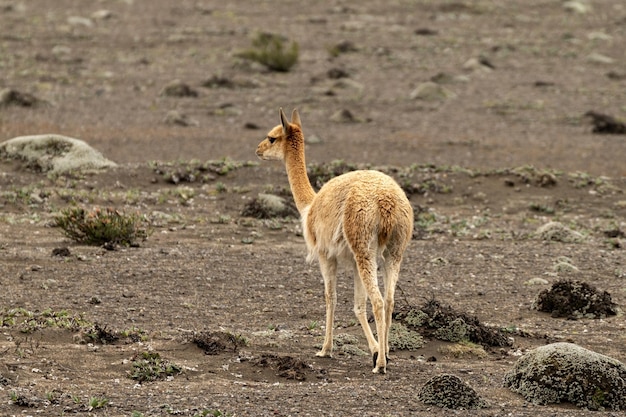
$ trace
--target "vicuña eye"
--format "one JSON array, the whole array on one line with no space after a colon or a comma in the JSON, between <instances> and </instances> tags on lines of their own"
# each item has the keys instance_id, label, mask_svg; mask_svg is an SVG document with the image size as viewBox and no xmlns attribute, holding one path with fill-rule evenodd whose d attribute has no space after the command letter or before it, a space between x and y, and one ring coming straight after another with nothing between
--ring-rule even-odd
<instances>
[{"instance_id":1,"label":"vicu\u00f1a eye","mask_svg":"<svg viewBox=\"0 0 626 417\"><path fill-rule=\"evenodd\" d=\"M272 145L275 142L277 138L268 136L267 138Z\"/></svg>"}]
</instances>

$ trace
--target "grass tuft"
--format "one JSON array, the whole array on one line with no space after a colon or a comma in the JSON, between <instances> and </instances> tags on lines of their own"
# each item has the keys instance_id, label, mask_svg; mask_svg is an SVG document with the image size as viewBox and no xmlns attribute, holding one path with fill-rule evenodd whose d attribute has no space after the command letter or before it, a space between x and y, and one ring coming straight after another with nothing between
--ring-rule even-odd
<instances>
[{"instance_id":1,"label":"grass tuft","mask_svg":"<svg viewBox=\"0 0 626 417\"><path fill-rule=\"evenodd\" d=\"M92 245L109 245L138 246L139 241L144 241L150 233L147 217L133 213L128 214L112 208L103 209L97 208L91 211L87 211L81 208L71 208L62 211L55 219L55 226L60 227L67 237L77 242Z\"/></svg>"},{"instance_id":2,"label":"grass tuft","mask_svg":"<svg viewBox=\"0 0 626 417\"><path fill-rule=\"evenodd\" d=\"M237 54L239 57L260 63L272 71L283 72L287 72L297 63L299 54L299 48L298 43L294 41L287 47L287 41L283 36L271 33L259 33L252 41L252 48L243 51Z\"/></svg>"}]
</instances>

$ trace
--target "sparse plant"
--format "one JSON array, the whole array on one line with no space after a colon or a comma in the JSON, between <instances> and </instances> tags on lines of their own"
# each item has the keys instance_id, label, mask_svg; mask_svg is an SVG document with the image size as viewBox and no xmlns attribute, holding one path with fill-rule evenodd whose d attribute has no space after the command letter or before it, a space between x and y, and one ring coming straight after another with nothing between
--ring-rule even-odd
<instances>
[{"instance_id":1,"label":"sparse plant","mask_svg":"<svg viewBox=\"0 0 626 417\"><path fill-rule=\"evenodd\" d=\"M202 410L202 412L198 414L194 414L194 417L205 417L209 416L214 417L228 417L232 416L232 414L223 412L220 410L212 410L204 409L206 410Z\"/></svg>"},{"instance_id":2,"label":"sparse plant","mask_svg":"<svg viewBox=\"0 0 626 417\"><path fill-rule=\"evenodd\" d=\"M103 397L91 397L88 402L89 410L90 411L103 408L107 405L108 405L109 401L107 398Z\"/></svg>"},{"instance_id":3,"label":"sparse plant","mask_svg":"<svg viewBox=\"0 0 626 417\"><path fill-rule=\"evenodd\" d=\"M216 183L215 190L218 193L223 193L227 192L227 187L222 181Z\"/></svg>"},{"instance_id":4,"label":"sparse plant","mask_svg":"<svg viewBox=\"0 0 626 417\"><path fill-rule=\"evenodd\" d=\"M114 245L137 246L139 241L144 241L150 233L149 223L146 217L137 213L127 213L111 208L104 209L96 208L90 212L80 208L71 208L62 211L55 219L55 226L60 227L67 237L77 242L93 245Z\"/></svg>"},{"instance_id":5,"label":"sparse plant","mask_svg":"<svg viewBox=\"0 0 626 417\"><path fill-rule=\"evenodd\" d=\"M129 372L129 378L134 379L140 382L151 381L162 379L182 373L182 368L179 366L167 360L161 358L159 353L146 351L136 355L136 356L132 364L133 368L131 372Z\"/></svg>"},{"instance_id":6,"label":"sparse plant","mask_svg":"<svg viewBox=\"0 0 626 417\"><path fill-rule=\"evenodd\" d=\"M122 337L127 338L134 342L144 341L148 341L148 336L146 331L137 327L133 327L128 329L123 330L119 333Z\"/></svg>"},{"instance_id":7,"label":"sparse plant","mask_svg":"<svg viewBox=\"0 0 626 417\"><path fill-rule=\"evenodd\" d=\"M0 311L0 326L7 326L5 327L16 326L22 333L31 333L36 330L44 328L57 328L68 329L74 331L90 325L88 321L84 319L82 315L72 314L66 310L55 311L51 309L46 309L41 312L34 312L21 308L13 308L15 309L4 310Z\"/></svg>"},{"instance_id":8,"label":"sparse plant","mask_svg":"<svg viewBox=\"0 0 626 417\"><path fill-rule=\"evenodd\" d=\"M237 54L239 57L260 63L272 71L287 72L297 63L299 54L299 47L298 43L294 41L287 47L287 39L283 36L271 33L261 32L252 41L252 48L243 51Z\"/></svg>"},{"instance_id":9,"label":"sparse plant","mask_svg":"<svg viewBox=\"0 0 626 417\"><path fill-rule=\"evenodd\" d=\"M531 203L529 207L531 211L551 215L555 214L555 209L552 207L543 204L537 203Z\"/></svg>"}]
</instances>

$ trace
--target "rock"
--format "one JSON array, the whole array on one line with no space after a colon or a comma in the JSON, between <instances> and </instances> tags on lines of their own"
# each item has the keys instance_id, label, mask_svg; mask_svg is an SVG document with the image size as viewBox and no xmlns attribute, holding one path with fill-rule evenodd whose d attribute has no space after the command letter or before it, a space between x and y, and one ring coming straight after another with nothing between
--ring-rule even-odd
<instances>
[{"instance_id":1,"label":"rock","mask_svg":"<svg viewBox=\"0 0 626 417\"><path fill-rule=\"evenodd\" d=\"M278 217L297 217L298 213L294 205L286 200L285 198L271 194L259 193L258 196L247 204L242 212L242 216L252 217L260 219L268 219Z\"/></svg>"},{"instance_id":2,"label":"rock","mask_svg":"<svg viewBox=\"0 0 626 417\"><path fill-rule=\"evenodd\" d=\"M10 88L5 88L7 89L0 90L0 107L5 106L11 105L15 105L23 107L34 107L43 102L31 94L18 91Z\"/></svg>"},{"instance_id":3,"label":"rock","mask_svg":"<svg viewBox=\"0 0 626 417\"><path fill-rule=\"evenodd\" d=\"M110 10L102 9L92 13L91 17L92 19L101 20L107 20L114 16L113 15L113 14Z\"/></svg>"},{"instance_id":4,"label":"rock","mask_svg":"<svg viewBox=\"0 0 626 417\"><path fill-rule=\"evenodd\" d=\"M24 161L28 167L43 172L58 174L70 171L88 169L102 169L117 166L114 162L107 159L100 153L81 140L54 134L37 135L17 137L0 143L0 158Z\"/></svg>"},{"instance_id":5,"label":"rock","mask_svg":"<svg viewBox=\"0 0 626 417\"><path fill-rule=\"evenodd\" d=\"M536 234L540 239L548 241L554 241L566 243L581 243L584 239L582 234L570 229L559 222L550 222L544 225L543 225L537 229Z\"/></svg>"},{"instance_id":6,"label":"rock","mask_svg":"<svg viewBox=\"0 0 626 417\"><path fill-rule=\"evenodd\" d=\"M177 110L170 110L166 115L164 119L164 123L171 125L177 125L186 127L191 126L199 126L199 122L197 120L190 118L185 114L182 113Z\"/></svg>"},{"instance_id":7,"label":"rock","mask_svg":"<svg viewBox=\"0 0 626 417\"><path fill-rule=\"evenodd\" d=\"M456 94L442 86L436 83L430 81L421 84L416 87L409 95L410 99L416 99L428 101L443 101L447 99L456 97Z\"/></svg>"},{"instance_id":8,"label":"rock","mask_svg":"<svg viewBox=\"0 0 626 417\"><path fill-rule=\"evenodd\" d=\"M310 134L306 136L305 141L306 144L318 144L322 143L322 141L320 137L314 134Z\"/></svg>"},{"instance_id":9,"label":"rock","mask_svg":"<svg viewBox=\"0 0 626 417\"><path fill-rule=\"evenodd\" d=\"M67 23L72 26L81 26L89 28L93 27L94 25L92 20L88 18L77 16L71 16L67 18Z\"/></svg>"},{"instance_id":10,"label":"rock","mask_svg":"<svg viewBox=\"0 0 626 417\"><path fill-rule=\"evenodd\" d=\"M626 410L626 366L617 360L570 343L555 343L532 350L519 359L512 370L505 375L504 382L511 390L522 395L526 400L534 404L544 405L554 403L569 402L579 407L594 410Z\"/></svg>"},{"instance_id":11,"label":"rock","mask_svg":"<svg viewBox=\"0 0 626 417\"><path fill-rule=\"evenodd\" d=\"M71 54L73 50L69 47L65 45L55 45L51 50L52 55L59 57L60 56L66 56Z\"/></svg>"},{"instance_id":12,"label":"rock","mask_svg":"<svg viewBox=\"0 0 626 417\"><path fill-rule=\"evenodd\" d=\"M610 41L614 38L612 36L604 32L598 31L588 32L587 37L588 39L593 41L595 40L606 41Z\"/></svg>"},{"instance_id":13,"label":"rock","mask_svg":"<svg viewBox=\"0 0 626 417\"><path fill-rule=\"evenodd\" d=\"M533 278L524 282L524 285L545 285L549 284L549 281L545 279L536 277L534 278Z\"/></svg>"},{"instance_id":14,"label":"rock","mask_svg":"<svg viewBox=\"0 0 626 417\"><path fill-rule=\"evenodd\" d=\"M587 13L591 10L591 6L586 3L587 2L579 1L565 1L562 6L566 11L576 13L583 14Z\"/></svg>"},{"instance_id":15,"label":"rock","mask_svg":"<svg viewBox=\"0 0 626 417\"><path fill-rule=\"evenodd\" d=\"M584 116L591 119L593 126L592 133L605 134L626 134L626 124L618 120L612 116L593 111L588 111Z\"/></svg>"},{"instance_id":16,"label":"rock","mask_svg":"<svg viewBox=\"0 0 626 417\"><path fill-rule=\"evenodd\" d=\"M589 62L600 64L612 64L616 61L612 58L598 53L592 53L586 57Z\"/></svg>"},{"instance_id":17,"label":"rock","mask_svg":"<svg viewBox=\"0 0 626 417\"><path fill-rule=\"evenodd\" d=\"M350 74L346 71L340 68L332 68L327 71L327 77L331 79L349 78Z\"/></svg>"},{"instance_id":18,"label":"rock","mask_svg":"<svg viewBox=\"0 0 626 417\"><path fill-rule=\"evenodd\" d=\"M475 390L465 383L459 378L450 374L442 374L433 377L427 381L418 393L418 399L424 403L439 406L437 407L452 409L465 409L463 410L483 408L486 407L486 403L482 400Z\"/></svg>"},{"instance_id":19,"label":"rock","mask_svg":"<svg viewBox=\"0 0 626 417\"><path fill-rule=\"evenodd\" d=\"M363 120L354 116L351 111L347 109L343 109L334 113L330 118L331 121L341 123L356 123L363 122Z\"/></svg>"},{"instance_id":20,"label":"rock","mask_svg":"<svg viewBox=\"0 0 626 417\"><path fill-rule=\"evenodd\" d=\"M198 92L193 89L187 84L179 80L174 80L163 88L159 94L160 96L179 97L198 97Z\"/></svg>"},{"instance_id":21,"label":"rock","mask_svg":"<svg viewBox=\"0 0 626 417\"><path fill-rule=\"evenodd\" d=\"M332 86L331 89L332 92L337 89L342 91L341 95L342 94L348 95L350 99L356 100L361 98L363 94L364 88L365 88L363 84L351 79L347 78L342 78L335 81Z\"/></svg>"},{"instance_id":22,"label":"rock","mask_svg":"<svg viewBox=\"0 0 626 417\"><path fill-rule=\"evenodd\" d=\"M491 72L494 67L489 61L483 58L471 58L465 62L462 67L465 71L474 72Z\"/></svg>"}]
</instances>

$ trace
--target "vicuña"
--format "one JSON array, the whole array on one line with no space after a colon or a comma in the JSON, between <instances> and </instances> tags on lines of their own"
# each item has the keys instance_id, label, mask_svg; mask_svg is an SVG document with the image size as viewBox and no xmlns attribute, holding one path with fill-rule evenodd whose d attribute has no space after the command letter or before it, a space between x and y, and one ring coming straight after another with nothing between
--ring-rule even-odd
<instances>
[{"instance_id":1,"label":"vicu\u00f1a","mask_svg":"<svg viewBox=\"0 0 626 417\"><path fill-rule=\"evenodd\" d=\"M305 160L305 144L300 117L297 110L293 110L290 122L280 108L280 124L272 129L258 146L256 152L258 157L265 160L284 160L292 193L301 218L303 232L308 250L308 260L318 259L325 284L326 318L324 345L316 356L327 357L332 356L334 314L337 297L336 293L337 269L339 264L350 266L355 270L354 289L354 311L364 331L374 363L373 373L386 373L389 348L388 340L394 305L394 294L404 253L411 239L413 228L413 209L404 192L390 176L374 170L361 170L353 171L331 179L316 193L312 187L307 175ZM368 297L372 306L378 340L374 336L367 319L366 304ZM384 285L384 298L378 286L377 261L382 260Z\"/></svg>"}]
</instances>

